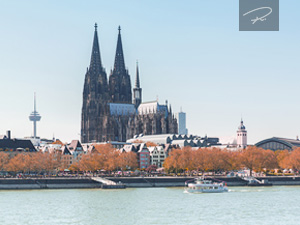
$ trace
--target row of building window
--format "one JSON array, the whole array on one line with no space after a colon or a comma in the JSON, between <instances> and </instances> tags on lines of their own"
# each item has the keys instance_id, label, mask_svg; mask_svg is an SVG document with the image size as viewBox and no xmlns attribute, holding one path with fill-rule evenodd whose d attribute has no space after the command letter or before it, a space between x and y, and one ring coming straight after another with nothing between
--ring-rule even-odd
<instances>
[{"instance_id":1,"label":"row of building window","mask_svg":"<svg viewBox=\"0 0 300 225\"><path fill-rule=\"evenodd\" d=\"M290 147L280 143L276 142L270 142L263 144L257 147L265 148L263 149L279 150L291 149Z\"/></svg>"}]
</instances>

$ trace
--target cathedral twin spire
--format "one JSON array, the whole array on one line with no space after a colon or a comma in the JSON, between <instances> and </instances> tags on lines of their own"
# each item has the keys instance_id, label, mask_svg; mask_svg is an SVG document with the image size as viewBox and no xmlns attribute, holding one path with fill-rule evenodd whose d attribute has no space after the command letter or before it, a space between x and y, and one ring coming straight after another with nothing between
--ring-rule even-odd
<instances>
[{"instance_id":1,"label":"cathedral twin spire","mask_svg":"<svg viewBox=\"0 0 300 225\"><path fill-rule=\"evenodd\" d=\"M119 25L118 31L118 35L116 51L114 65L114 67L109 77L109 81L107 86L107 81L106 74L102 66L100 52L97 29L97 24L95 24L94 38L93 43L91 59L89 71L90 75L90 79L99 84L96 88L102 93L108 93L109 97L108 101L115 103L121 103L132 104L132 94L130 77L127 70L126 70L124 57L122 44L121 33L121 29Z\"/></svg>"},{"instance_id":2,"label":"cathedral twin spire","mask_svg":"<svg viewBox=\"0 0 300 225\"><path fill-rule=\"evenodd\" d=\"M90 65L90 69L97 70L102 70L102 66L100 53L100 49L98 39L97 27L97 23L95 23L95 26L94 37L92 51Z\"/></svg>"},{"instance_id":3,"label":"cathedral twin spire","mask_svg":"<svg viewBox=\"0 0 300 225\"><path fill-rule=\"evenodd\" d=\"M121 36L121 29L119 25L118 30L119 31L118 36L117 45L115 59L114 68L114 72L120 73L124 73L125 71L125 64L123 52Z\"/></svg>"},{"instance_id":4,"label":"cathedral twin spire","mask_svg":"<svg viewBox=\"0 0 300 225\"><path fill-rule=\"evenodd\" d=\"M102 65L101 60L99 43L98 38L98 34L97 30L98 26L96 22L94 26L95 27L93 43L92 50L90 65L90 69L102 69ZM121 28L119 25L118 30L119 30L117 44L116 52L115 57L114 67L113 72L122 73L126 71L124 57L122 44L121 35Z\"/></svg>"}]
</instances>

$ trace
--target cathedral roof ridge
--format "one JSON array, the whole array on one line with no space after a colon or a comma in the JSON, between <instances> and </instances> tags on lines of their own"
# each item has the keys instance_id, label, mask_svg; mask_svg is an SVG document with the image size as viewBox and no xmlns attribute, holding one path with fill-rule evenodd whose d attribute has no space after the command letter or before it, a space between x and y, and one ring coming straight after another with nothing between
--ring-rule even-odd
<instances>
[{"instance_id":1,"label":"cathedral roof ridge","mask_svg":"<svg viewBox=\"0 0 300 225\"><path fill-rule=\"evenodd\" d=\"M159 103L157 102L159 101L156 100L152 101L143 102L140 104L144 104L155 103Z\"/></svg>"}]
</instances>

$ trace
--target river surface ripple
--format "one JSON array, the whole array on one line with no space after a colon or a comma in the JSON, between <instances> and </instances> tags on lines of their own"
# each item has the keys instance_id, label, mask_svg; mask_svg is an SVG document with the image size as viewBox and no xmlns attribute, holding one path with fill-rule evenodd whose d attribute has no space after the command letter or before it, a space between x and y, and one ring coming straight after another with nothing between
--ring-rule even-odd
<instances>
[{"instance_id":1,"label":"river surface ripple","mask_svg":"<svg viewBox=\"0 0 300 225\"><path fill-rule=\"evenodd\" d=\"M230 187L229 193L209 194L190 194L184 193L184 188L130 188L122 190L81 189L71 190L37 190L15 191L0 191L0 207L1 211L0 220L1 225L10 225L14 224L21 225L49 224L54 225L74 224L79 225L95 225L99 224L108 225L114 224L119 225L146 225L179 224L185 225L189 224L198 225L254 225L300 225L300 186L276 186L274 187Z\"/></svg>"}]
</instances>

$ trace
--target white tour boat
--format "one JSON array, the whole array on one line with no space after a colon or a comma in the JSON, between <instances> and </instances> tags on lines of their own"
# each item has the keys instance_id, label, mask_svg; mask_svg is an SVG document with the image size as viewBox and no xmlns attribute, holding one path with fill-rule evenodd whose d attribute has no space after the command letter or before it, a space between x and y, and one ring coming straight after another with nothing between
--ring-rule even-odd
<instances>
[{"instance_id":1,"label":"white tour boat","mask_svg":"<svg viewBox=\"0 0 300 225\"><path fill-rule=\"evenodd\" d=\"M192 183L189 183L189 181L186 182L187 187L186 185L185 191L189 192L190 193L217 193L228 192L228 189L226 183L221 181L222 182L213 182L212 180L208 180L203 178L195 178L194 181L196 182Z\"/></svg>"}]
</instances>

